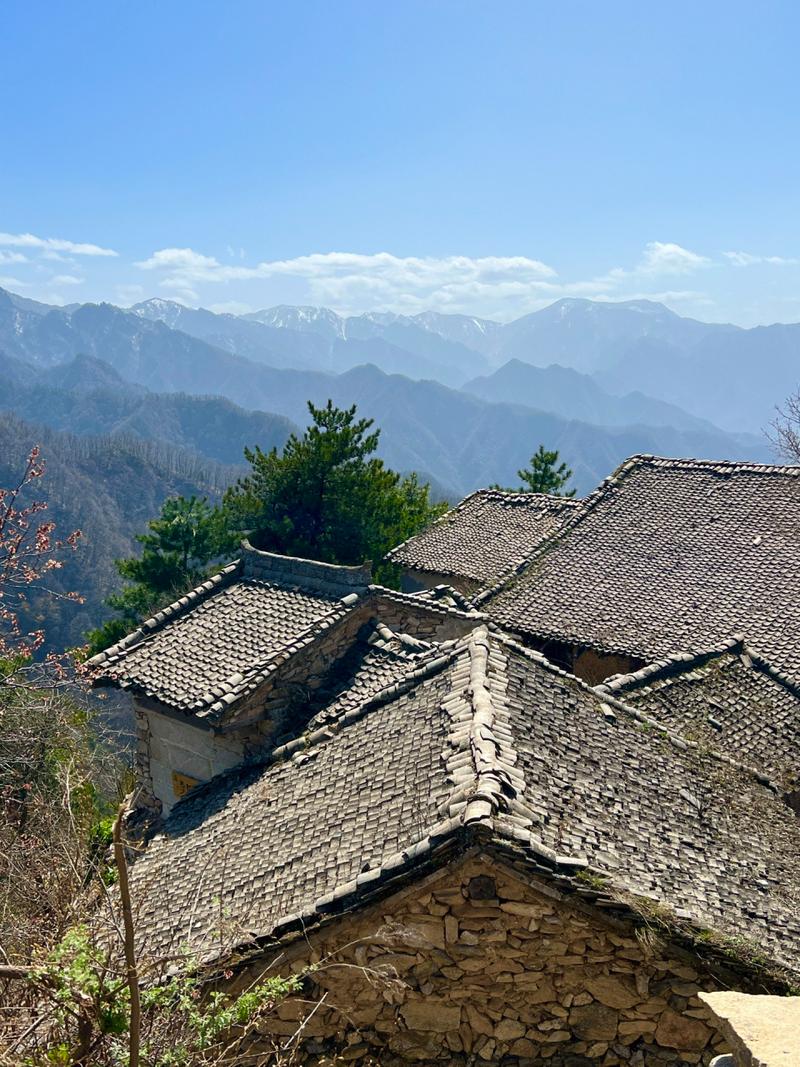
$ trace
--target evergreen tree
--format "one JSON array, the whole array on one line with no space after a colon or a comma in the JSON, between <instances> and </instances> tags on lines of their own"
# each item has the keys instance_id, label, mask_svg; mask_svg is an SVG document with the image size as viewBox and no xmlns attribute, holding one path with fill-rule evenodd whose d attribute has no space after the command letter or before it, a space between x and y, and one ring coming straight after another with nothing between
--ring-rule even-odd
<instances>
[{"instance_id":1,"label":"evergreen tree","mask_svg":"<svg viewBox=\"0 0 800 1067\"><path fill-rule=\"evenodd\" d=\"M550 451L545 449L544 445L540 445L538 450L531 458L529 467L517 471L517 475L524 484L516 491L527 493L542 493L570 498L575 496L575 488L564 492L564 488L574 473L564 462L559 463L559 454L557 450Z\"/></svg>"},{"instance_id":2,"label":"evergreen tree","mask_svg":"<svg viewBox=\"0 0 800 1067\"><path fill-rule=\"evenodd\" d=\"M148 532L137 536L136 540L142 547L141 555L115 561L117 570L126 583L121 593L109 597L107 602L118 616L87 635L91 652L96 652L120 639L137 626L141 621L201 582L207 575L209 566L230 544L219 511L211 509L205 499L174 497L164 501L159 517L148 523Z\"/></svg>"},{"instance_id":3,"label":"evergreen tree","mask_svg":"<svg viewBox=\"0 0 800 1067\"><path fill-rule=\"evenodd\" d=\"M282 451L246 450L245 454L253 470L226 494L223 508L229 524L250 536L257 548L350 566L370 559L385 579L391 575L381 561L387 550L416 532L442 513L445 506L431 504L428 484L421 485L414 474L405 477L387 468L375 454L380 434L370 419L356 417L356 406L340 410L329 401L324 408L308 404L312 423L302 436L291 435Z\"/></svg>"}]
</instances>

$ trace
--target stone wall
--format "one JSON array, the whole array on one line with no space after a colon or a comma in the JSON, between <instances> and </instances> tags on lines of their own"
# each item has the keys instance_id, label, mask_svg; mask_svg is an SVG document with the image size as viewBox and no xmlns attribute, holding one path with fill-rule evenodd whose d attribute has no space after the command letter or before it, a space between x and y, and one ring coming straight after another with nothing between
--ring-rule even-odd
<instances>
[{"instance_id":1,"label":"stone wall","mask_svg":"<svg viewBox=\"0 0 800 1067\"><path fill-rule=\"evenodd\" d=\"M463 636L475 626L475 618L433 607L422 602L416 604L403 597L394 598L391 594L374 593L285 664L275 675L271 682L242 702L236 712L236 727L249 755L260 752L291 725L297 727L296 716L302 717L304 707L310 696L324 684L333 666L354 644L360 631L374 619L378 619L391 629L427 641L445 641Z\"/></svg>"},{"instance_id":2,"label":"stone wall","mask_svg":"<svg viewBox=\"0 0 800 1067\"><path fill-rule=\"evenodd\" d=\"M166 815L179 798L194 784L205 781L241 763L245 757L245 748L241 739L215 735L208 729L145 707L139 702L135 702L137 733L136 769L140 795L137 800L138 806L160 806L162 813Z\"/></svg>"},{"instance_id":3,"label":"stone wall","mask_svg":"<svg viewBox=\"0 0 800 1067\"><path fill-rule=\"evenodd\" d=\"M590 685L596 685L616 674L627 674L638 670L645 665L645 661L635 657L616 653L603 653L580 645L557 641L524 636L523 640L526 645L540 652L554 664L575 675Z\"/></svg>"},{"instance_id":4,"label":"stone wall","mask_svg":"<svg viewBox=\"0 0 800 1067\"><path fill-rule=\"evenodd\" d=\"M552 1067L704 1065L726 1048L697 992L720 988L720 981L696 962L659 943L655 937L642 938L595 912L564 902L545 882L535 890L522 883L509 869L475 856L377 906L338 920L282 957L295 972L312 962L318 964L303 999L284 1002L267 1029L285 1041L321 998L325 998L304 1027L305 1049L301 1062L311 1065L379 1063L386 1067L408 1062L524 1066L548 1062ZM235 988L242 988L263 972L263 964L252 964L235 979Z\"/></svg>"},{"instance_id":5,"label":"stone wall","mask_svg":"<svg viewBox=\"0 0 800 1067\"><path fill-rule=\"evenodd\" d=\"M240 556L242 577L260 579L287 585L295 584L311 588L337 596L343 596L351 592L363 591L372 581L370 562L357 566L344 566L257 550L245 540Z\"/></svg>"}]
</instances>

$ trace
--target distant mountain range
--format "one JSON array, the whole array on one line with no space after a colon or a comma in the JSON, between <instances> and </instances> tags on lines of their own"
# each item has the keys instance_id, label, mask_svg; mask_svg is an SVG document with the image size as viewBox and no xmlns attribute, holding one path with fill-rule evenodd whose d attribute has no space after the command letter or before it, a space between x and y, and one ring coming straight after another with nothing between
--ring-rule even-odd
<instances>
[{"instance_id":1,"label":"distant mountain range","mask_svg":"<svg viewBox=\"0 0 800 1067\"><path fill-rule=\"evenodd\" d=\"M615 303L565 298L542 310L505 324L473 317L426 312L411 317L389 314L344 318L325 308L279 307L241 317L217 315L213 318L252 323L273 331L271 344L277 349L274 330L282 336L302 334L303 358L284 347L285 361L264 360L274 365L343 371L362 362L373 362L388 372L432 379L457 387L512 359L543 368L558 365L592 375L611 394L643 393L729 430L758 433L772 420L775 407L800 386L800 324L766 326L749 329L683 318L655 301L640 300ZM242 355L251 355L220 329L205 334L176 321L173 303L173 325ZM150 317L165 319L152 308ZM318 347L322 339L329 348Z\"/></svg>"},{"instance_id":2,"label":"distant mountain range","mask_svg":"<svg viewBox=\"0 0 800 1067\"><path fill-rule=\"evenodd\" d=\"M339 374L369 362L387 373L434 381L475 392L495 369L513 360L551 371L547 384L539 378L543 400L534 404L572 417L593 419L585 397L572 408L571 390L577 383L552 368L567 368L590 376L604 394L626 398L618 416L634 424L686 426L686 414L733 432L760 433L772 419L775 407L800 385L800 325L779 325L749 329L682 318L659 303L645 300L610 303L568 298L507 324L466 316L426 312L413 316L374 314L344 317L326 308L281 306L246 315L217 314L161 299L148 300L125 311L107 304L52 307L0 290L0 351L47 366L85 353L107 361L129 380L145 380L153 361L166 364L147 385L160 391L177 389L230 394L218 376L233 373L246 380L251 372L242 364L221 363L219 353L271 368ZM196 366L197 382L170 383L167 369L188 359Z\"/></svg>"},{"instance_id":3,"label":"distant mountain range","mask_svg":"<svg viewBox=\"0 0 800 1067\"><path fill-rule=\"evenodd\" d=\"M0 290L0 486L12 479L30 443L42 443L49 467L46 489L63 527L79 525L87 532L79 568L57 573L65 588L90 581L86 609L35 603L34 613L56 628L53 644L79 641L83 630L101 620L103 600L116 585L113 558L131 553L133 537L174 492L216 496L241 473L245 446L281 447L290 433L308 422L307 402L355 405L381 427L380 453L392 467L430 479L436 495L454 500L487 484L516 485L516 473L541 443L558 450L574 471L574 487L584 495L632 452L763 461L773 458L763 435L741 431L760 429L800 376L800 325L749 330L694 322L646 301L615 305L569 300L506 325L470 317L438 314L339 316L327 309L280 307L246 316L221 315L155 299L126 310L107 304L52 307Z\"/></svg>"},{"instance_id":4,"label":"distant mountain range","mask_svg":"<svg viewBox=\"0 0 800 1067\"><path fill-rule=\"evenodd\" d=\"M710 433L719 432L712 423L689 414L680 408L637 392L617 396L606 390L591 376L557 364L546 367L537 367L517 359L511 359L490 375L478 377L465 384L464 391L490 401L518 404L602 426L637 426L666 427Z\"/></svg>"},{"instance_id":5,"label":"distant mountain range","mask_svg":"<svg viewBox=\"0 0 800 1067\"><path fill-rule=\"evenodd\" d=\"M411 318L394 315L367 315L344 319L325 309L282 307L245 317L189 309L170 301L152 300L126 311L108 304L51 308L0 290L0 352L5 352L6 408L61 428L90 433L135 432L146 438L158 437L213 459L236 462L244 443L258 439L267 447L283 441L291 426L265 417L269 413L302 427L307 421L306 401L356 403L382 427L381 453L396 467L430 476L446 495L458 496L488 482L513 483L516 471L542 441L559 449L575 471L578 491L587 491L629 452L641 451L723 458L768 459L763 438L722 431L700 414L637 392L607 389L599 373L591 376L562 365L537 366L516 357L493 371L489 365L523 337L559 336L556 321L596 366L609 361L612 341L657 345L663 334L702 341L714 327L682 319L663 308L643 302L621 306L569 300L505 326L483 320L429 313ZM467 352L461 371L483 369L458 391L412 371L419 362L453 366ZM22 395L23 366L48 372L43 384L70 397ZM225 398L240 408L199 400L198 396ZM134 397L130 386L140 386L160 396ZM352 357L358 365L334 372L328 369L332 360L344 367ZM467 348L464 339L484 347L483 353ZM187 394L177 401L162 394Z\"/></svg>"}]
</instances>

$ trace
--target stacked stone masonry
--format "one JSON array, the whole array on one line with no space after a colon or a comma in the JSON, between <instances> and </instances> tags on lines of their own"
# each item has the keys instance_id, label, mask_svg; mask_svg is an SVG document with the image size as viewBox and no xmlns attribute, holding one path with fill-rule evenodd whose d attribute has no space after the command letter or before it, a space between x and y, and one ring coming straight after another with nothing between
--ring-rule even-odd
<instances>
[{"instance_id":1,"label":"stacked stone masonry","mask_svg":"<svg viewBox=\"0 0 800 1067\"><path fill-rule=\"evenodd\" d=\"M268 1025L269 1035L286 1040L306 1017L304 1064L317 1065L340 1063L399 1065L416 1062L531 1067L545 1062L555 1067L658 1067L706 1064L726 1047L697 993L727 987L732 977L711 972L664 944L558 900L542 885L540 893L519 881L508 869L479 854L383 904L343 918L288 954L283 973L317 965L301 997L283 1004ZM242 967L231 988L241 989L263 973L263 963Z\"/></svg>"}]
</instances>

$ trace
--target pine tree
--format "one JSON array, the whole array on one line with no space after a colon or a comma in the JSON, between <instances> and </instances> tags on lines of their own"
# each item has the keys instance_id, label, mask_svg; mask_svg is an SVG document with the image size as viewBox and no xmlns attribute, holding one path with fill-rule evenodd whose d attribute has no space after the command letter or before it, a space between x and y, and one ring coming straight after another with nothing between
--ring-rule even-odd
<instances>
[{"instance_id":1,"label":"pine tree","mask_svg":"<svg viewBox=\"0 0 800 1067\"><path fill-rule=\"evenodd\" d=\"M282 451L246 450L245 454L253 470L226 494L223 506L228 524L249 535L257 548L350 566L369 560L379 569L384 553L440 515L445 507L430 503L428 485L419 483L415 475L403 476L389 469L375 455L380 433L371 419L356 418L356 406L339 410L330 400L324 408L308 404L312 423L302 436L291 435Z\"/></svg>"},{"instance_id":2,"label":"pine tree","mask_svg":"<svg viewBox=\"0 0 800 1067\"><path fill-rule=\"evenodd\" d=\"M545 449L544 445L540 445L538 450L531 458L529 467L518 471L517 475L523 483L518 491L526 493L543 493L570 498L575 496L575 489L562 491L574 474L563 461L559 465L559 454L557 450L550 451Z\"/></svg>"}]
</instances>

